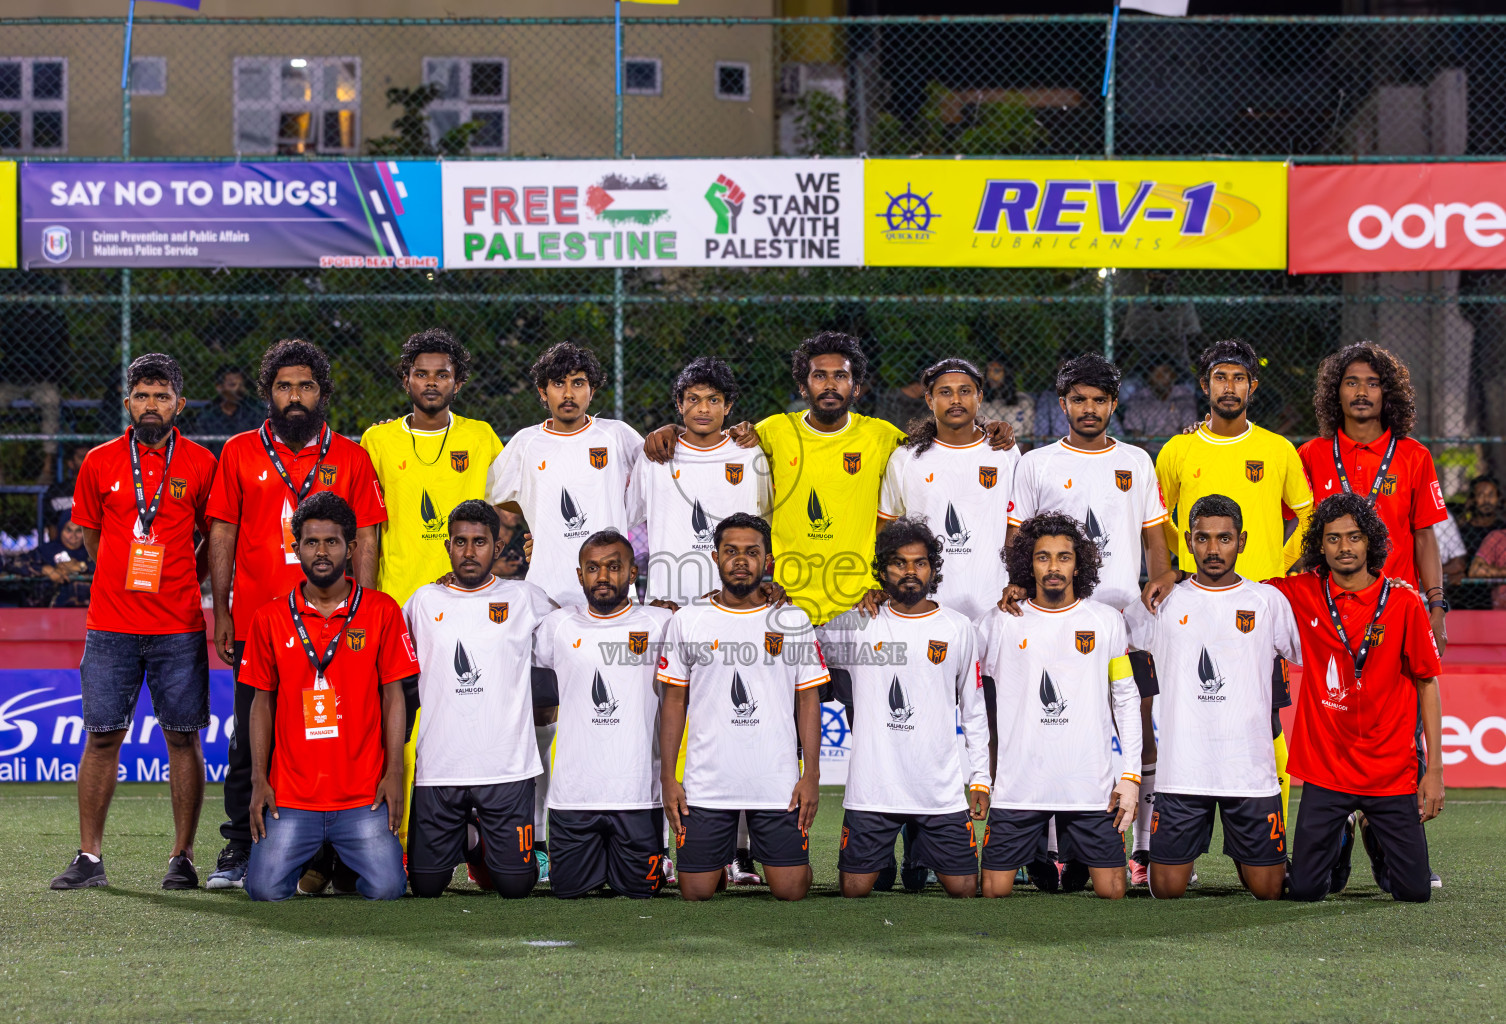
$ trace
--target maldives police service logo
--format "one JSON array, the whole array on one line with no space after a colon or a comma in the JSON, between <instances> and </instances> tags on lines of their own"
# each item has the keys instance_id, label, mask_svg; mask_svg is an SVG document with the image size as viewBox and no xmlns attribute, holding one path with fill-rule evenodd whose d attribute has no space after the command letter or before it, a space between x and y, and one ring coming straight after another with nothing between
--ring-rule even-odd
<instances>
[{"instance_id":1,"label":"maldives police service logo","mask_svg":"<svg viewBox=\"0 0 1506 1024\"><path fill-rule=\"evenodd\" d=\"M61 263L66 261L72 256L71 231L67 226L48 226L43 229L42 236L42 252L45 259L53 263Z\"/></svg>"}]
</instances>

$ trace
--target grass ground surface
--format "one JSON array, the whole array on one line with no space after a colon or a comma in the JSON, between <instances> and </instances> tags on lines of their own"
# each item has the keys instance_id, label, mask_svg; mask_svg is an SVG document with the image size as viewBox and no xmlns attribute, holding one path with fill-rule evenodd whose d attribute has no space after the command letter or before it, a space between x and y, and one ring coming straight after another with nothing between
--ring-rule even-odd
<instances>
[{"instance_id":1,"label":"grass ground surface","mask_svg":"<svg viewBox=\"0 0 1506 1024\"><path fill-rule=\"evenodd\" d=\"M1447 882L1429 906L1396 905L1376 889L1360 852L1349 891L1318 905L1258 904L1240 892L1230 862L1214 853L1198 863L1203 885L1179 903L1153 901L1142 889L1117 905L1084 894L1046 895L1030 890L1002 901L950 901L937 888L846 902L834 893L841 791L826 790L811 839L817 886L803 904L776 905L763 890L739 891L696 906L671 898L502 901L464 882L440 900L368 905L358 898L306 898L281 906L252 905L242 893L165 893L159 887L172 834L166 786L122 784L112 811L104 847L111 888L57 894L46 887L77 847L74 790L67 784L0 785L0 1019L21 1021L462 1020L751 1020L1308 1021L1487 1021L1506 1016L1506 905L1500 864L1506 851L1506 791L1450 791L1447 812L1428 828L1435 865ZM206 876L218 850L219 787L210 787L196 856Z\"/></svg>"}]
</instances>

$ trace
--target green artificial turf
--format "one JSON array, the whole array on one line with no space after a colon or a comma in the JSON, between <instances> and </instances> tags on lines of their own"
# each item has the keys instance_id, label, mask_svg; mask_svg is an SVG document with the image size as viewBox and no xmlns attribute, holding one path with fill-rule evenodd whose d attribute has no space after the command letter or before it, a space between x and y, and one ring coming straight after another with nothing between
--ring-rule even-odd
<instances>
[{"instance_id":1,"label":"green artificial turf","mask_svg":"<svg viewBox=\"0 0 1506 1024\"><path fill-rule=\"evenodd\" d=\"M172 831L165 785L121 785L112 810L104 846L110 889L49 892L48 879L65 866L77 844L74 792L67 784L0 785L0 1019L21 1021L456 1020L819 1020L856 1022L953 1020L1100 1021L1487 1021L1506 1015L1506 911L1500 864L1506 849L1506 792L1453 790L1444 816L1428 827L1435 865L1447 882L1430 905L1396 905L1376 889L1359 852L1349 892L1318 905L1258 904L1240 892L1229 861L1215 853L1199 861L1202 885L1181 902L1157 902L1140 889L1118 905L1085 894L1047 895L1028 890L1002 901L949 901L938 888L847 902L834 894L841 792L827 789L811 839L817 886L803 904L775 904L763 890L741 890L700 905L683 905L673 892L649 902L603 897L563 903L543 894L508 904L463 882L440 900L368 905L358 898L301 898L285 905L251 905L241 891L168 893L159 889ZM197 856L202 876L213 870L220 789L210 787Z\"/></svg>"}]
</instances>

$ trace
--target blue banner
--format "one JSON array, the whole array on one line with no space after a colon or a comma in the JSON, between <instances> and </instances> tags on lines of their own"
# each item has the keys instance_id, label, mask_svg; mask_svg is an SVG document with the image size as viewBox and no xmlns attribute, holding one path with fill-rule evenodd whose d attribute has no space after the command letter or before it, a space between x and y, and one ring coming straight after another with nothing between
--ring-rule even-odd
<instances>
[{"instance_id":1,"label":"blue banner","mask_svg":"<svg viewBox=\"0 0 1506 1024\"><path fill-rule=\"evenodd\" d=\"M75 669L48 670L0 670L0 782L74 781L84 740L79 672ZM119 782L162 782L170 778L167 747L152 712L150 697L144 685L120 752ZM234 680L229 668L210 671L210 725L201 733L208 781L223 782L227 765L229 736L234 733Z\"/></svg>"}]
</instances>

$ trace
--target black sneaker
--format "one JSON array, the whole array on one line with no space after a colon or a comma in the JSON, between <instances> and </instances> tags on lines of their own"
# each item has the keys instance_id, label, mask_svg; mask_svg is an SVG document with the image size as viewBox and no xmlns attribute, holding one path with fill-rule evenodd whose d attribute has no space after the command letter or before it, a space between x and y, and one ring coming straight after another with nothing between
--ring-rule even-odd
<instances>
[{"instance_id":1,"label":"black sneaker","mask_svg":"<svg viewBox=\"0 0 1506 1024\"><path fill-rule=\"evenodd\" d=\"M223 848L218 857L215 870L206 881L205 888L209 890L222 890L232 888L244 888L244 881L250 854L250 845L231 841Z\"/></svg>"},{"instance_id":2,"label":"black sneaker","mask_svg":"<svg viewBox=\"0 0 1506 1024\"><path fill-rule=\"evenodd\" d=\"M54 890L67 890L106 886L108 884L102 859L91 859L80 850L65 871L51 880L50 888Z\"/></svg>"},{"instance_id":3,"label":"black sneaker","mask_svg":"<svg viewBox=\"0 0 1506 1024\"><path fill-rule=\"evenodd\" d=\"M1079 892L1087 888L1091 876L1087 865L1075 859L1069 859L1065 864L1065 868L1061 874L1061 891L1066 892Z\"/></svg>"},{"instance_id":4,"label":"black sneaker","mask_svg":"<svg viewBox=\"0 0 1506 1024\"><path fill-rule=\"evenodd\" d=\"M878 877L874 886L874 891L892 892L898 873L898 866L892 854L888 864L878 872Z\"/></svg>"},{"instance_id":5,"label":"black sneaker","mask_svg":"<svg viewBox=\"0 0 1506 1024\"><path fill-rule=\"evenodd\" d=\"M912 859L919 836L919 825L913 822L906 822L901 831L904 852L899 875L902 886L907 892L915 893L924 889L930 878L930 872L927 867L914 863Z\"/></svg>"},{"instance_id":6,"label":"black sneaker","mask_svg":"<svg viewBox=\"0 0 1506 1024\"><path fill-rule=\"evenodd\" d=\"M196 870L189 856L185 852L169 859L168 870L162 882L162 889L167 890L197 890L199 881Z\"/></svg>"},{"instance_id":7,"label":"black sneaker","mask_svg":"<svg viewBox=\"0 0 1506 1024\"><path fill-rule=\"evenodd\" d=\"M1346 820L1341 838L1341 847L1337 863L1332 870L1329 889L1330 894L1340 893L1346 888L1351 872L1351 863L1357 825L1356 815L1352 813Z\"/></svg>"},{"instance_id":8,"label":"black sneaker","mask_svg":"<svg viewBox=\"0 0 1506 1024\"><path fill-rule=\"evenodd\" d=\"M1053 854L1048 853L1047 859L1029 863L1026 867L1030 882L1043 892L1056 892L1060 890L1061 877Z\"/></svg>"}]
</instances>

